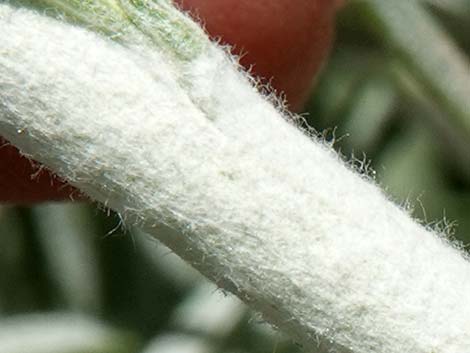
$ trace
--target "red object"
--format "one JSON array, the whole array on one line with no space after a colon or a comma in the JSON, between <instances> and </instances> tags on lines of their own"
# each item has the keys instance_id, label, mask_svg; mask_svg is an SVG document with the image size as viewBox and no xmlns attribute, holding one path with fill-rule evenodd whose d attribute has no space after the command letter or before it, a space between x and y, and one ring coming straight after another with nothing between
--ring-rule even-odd
<instances>
[{"instance_id":1,"label":"red object","mask_svg":"<svg viewBox=\"0 0 470 353\"><path fill-rule=\"evenodd\" d=\"M231 45L235 54L242 54L241 61L243 66L252 68L254 74L263 78L268 82L280 93L284 93L291 109L295 111L300 110L308 96L314 78L328 54L332 40L334 16L337 3L333 0L216 0L212 1L204 0L177 0L176 2L184 9L188 10L201 20L207 30L214 38Z\"/></svg>"},{"instance_id":2,"label":"red object","mask_svg":"<svg viewBox=\"0 0 470 353\"><path fill-rule=\"evenodd\" d=\"M68 199L79 198L79 192L56 177L51 174L47 169L25 157L21 156L17 149L8 143L0 137L0 202L7 203L31 203L49 200L51 201Z\"/></svg>"},{"instance_id":3,"label":"red object","mask_svg":"<svg viewBox=\"0 0 470 353\"><path fill-rule=\"evenodd\" d=\"M246 67L252 67L252 73L265 79L279 92L284 92L291 110L299 110L306 99L315 76L328 54L332 40L334 16L335 9L342 0L176 0L183 9L187 10L203 21L208 32L215 38L220 38L221 42L231 45L235 54L242 54L241 63ZM60 180L45 169L20 156L16 148L7 144L0 137L0 203L31 203L49 200L60 200L80 197L77 191Z\"/></svg>"}]
</instances>

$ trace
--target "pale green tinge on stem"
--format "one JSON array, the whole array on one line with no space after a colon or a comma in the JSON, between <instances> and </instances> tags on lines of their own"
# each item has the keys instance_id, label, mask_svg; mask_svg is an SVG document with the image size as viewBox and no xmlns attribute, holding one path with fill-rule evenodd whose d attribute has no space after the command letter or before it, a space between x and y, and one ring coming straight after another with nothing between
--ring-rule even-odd
<instances>
[{"instance_id":1,"label":"pale green tinge on stem","mask_svg":"<svg viewBox=\"0 0 470 353\"><path fill-rule=\"evenodd\" d=\"M163 47L182 60L190 60L198 56L208 43L207 37L201 28L186 16L175 8L171 1L163 0L121 0L120 3L132 23L151 39L154 44L159 47Z\"/></svg>"},{"instance_id":2,"label":"pale green tinge on stem","mask_svg":"<svg viewBox=\"0 0 470 353\"><path fill-rule=\"evenodd\" d=\"M42 12L47 15L65 20L71 23L82 25L94 31L101 33L114 39L120 38L130 31L131 24L116 0L111 0L19 0L11 1L20 5L26 5Z\"/></svg>"},{"instance_id":3,"label":"pale green tinge on stem","mask_svg":"<svg viewBox=\"0 0 470 353\"><path fill-rule=\"evenodd\" d=\"M425 9L419 3L411 1L371 1L362 2L365 12L375 25L370 27L382 38L419 82L423 91L445 111L455 127L464 131L466 135L470 137L470 68L464 56L447 34Z\"/></svg>"},{"instance_id":4,"label":"pale green tinge on stem","mask_svg":"<svg viewBox=\"0 0 470 353\"><path fill-rule=\"evenodd\" d=\"M187 16L179 11L170 0L40 0L20 0L12 2L42 10L46 14L54 17L58 17L100 33L126 45L139 45L142 41L142 35L158 48L164 50L177 61L188 61L198 56L204 49L209 42L203 30Z\"/></svg>"}]
</instances>

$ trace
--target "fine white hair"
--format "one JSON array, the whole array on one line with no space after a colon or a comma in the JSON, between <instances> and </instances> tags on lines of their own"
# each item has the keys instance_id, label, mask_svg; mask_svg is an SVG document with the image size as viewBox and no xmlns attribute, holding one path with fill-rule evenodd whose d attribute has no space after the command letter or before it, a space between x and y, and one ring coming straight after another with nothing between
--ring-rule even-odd
<instances>
[{"instance_id":1,"label":"fine white hair","mask_svg":"<svg viewBox=\"0 0 470 353\"><path fill-rule=\"evenodd\" d=\"M187 65L176 64L166 51L156 46L135 48L119 44L87 30L46 17L33 11L0 4L0 133L29 156L43 163L91 197L119 212L126 222L140 227L163 242L222 288L232 292L264 316L267 321L287 332L310 351L373 353L467 353L470 345L470 266L460 251L441 237L416 222L403 210L391 202L373 182L354 172L327 145L308 136L290 122L253 87L249 80L215 44L205 48ZM180 231L167 236L158 231L161 223Z\"/></svg>"}]
</instances>

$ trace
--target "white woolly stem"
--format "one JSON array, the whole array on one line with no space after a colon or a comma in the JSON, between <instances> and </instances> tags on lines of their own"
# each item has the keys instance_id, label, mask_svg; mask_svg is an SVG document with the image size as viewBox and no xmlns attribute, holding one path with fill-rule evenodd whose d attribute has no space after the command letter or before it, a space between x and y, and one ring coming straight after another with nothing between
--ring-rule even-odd
<instances>
[{"instance_id":1,"label":"white woolly stem","mask_svg":"<svg viewBox=\"0 0 470 353\"><path fill-rule=\"evenodd\" d=\"M319 347L331 352L388 353L466 353L470 344L470 266L458 250L411 219L403 210L391 203L375 185L348 169L337 155L325 145L312 140L285 120L275 108L262 98L225 55L214 46L205 47L185 65L180 57L169 55L167 49L125 47L87 31L23 10L0 4L0 133L24 152L52 169L93 198L118 211L129 224L135 224L162 241L221 287L232 292L312 351ZM158 232L160 222L181 231L173 234ZM144 52L152 53L153 62L146 62Z\"/></svg>"}]
</instances>

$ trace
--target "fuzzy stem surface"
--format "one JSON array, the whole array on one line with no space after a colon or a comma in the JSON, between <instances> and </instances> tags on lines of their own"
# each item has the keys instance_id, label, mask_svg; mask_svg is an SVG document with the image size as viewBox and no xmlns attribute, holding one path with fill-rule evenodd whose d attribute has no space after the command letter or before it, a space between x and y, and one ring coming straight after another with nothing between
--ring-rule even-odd
<instances>
[{"instance_id":1,"label":"fuzzy stem surface","mask_svg":"<svg viewBox=\"0 0 470 353\"><path fill-rule=\"evenodd\" d=\"M301 131L265 98L260 95L248 77L235 66L232 59L214 45L202 45L189 59L168 53L169 47L141 42L136 46L120 43L93 32L52 19L31 10L0 3L0 110L0 133L25 153L49 167L92 198L119 212L127 224L136 225L160 240L222 288L235 294L265 317L267 321L287 332L309 351L375 353L466 353L470 344L470 267L462 252L442 237L417 223L405 211L388 200L381 190L367 178L351 170L329 146ZM172 233L160 232L161 223L178 231Z\"/></svg>"}]
</instances>

